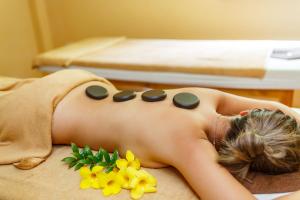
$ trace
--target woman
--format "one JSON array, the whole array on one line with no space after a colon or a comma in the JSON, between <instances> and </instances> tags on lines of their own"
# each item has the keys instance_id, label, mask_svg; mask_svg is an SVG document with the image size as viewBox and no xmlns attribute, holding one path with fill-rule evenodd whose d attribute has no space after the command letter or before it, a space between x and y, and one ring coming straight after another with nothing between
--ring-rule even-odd
<instances>
[{"instance_id":1,"label":"woman","mask_svg":"<svg viewBox=\"0 0 300 200\"><path fill-rule=\"evenodd\" d=\"M203 200L228 199L254 199L251 193L238 182L224 166L228 167L235 176L245 179L249 169L271 173L279 173L295 171L299 166L299 130L300 116L295 112L282 104L274 102L250 99L225 93L215 90L200 88L186 88L170 90L165 90L167 97L163 100L156 102L147 102L142 100L140 92L134 99L122 102L114 102L112 96L119 92L114 86L104 79L83 71L75 70L64 70L39 79L0 79L0 164L13 164L17 167L23 169L29 169L37 165L44 160L51 151L51 144L69 144L73 142L80 146L88 145L95 149L102 147L111 151L117 148L123 157L126 150L132 150L140 160L144 167L158 168L172 165L180 171L194 190ZM188 92L197 96L200 100L200 104L194 109L183 109L173 105L173 96L181 92ZM104 87L108 92L108 97L98 100L92 99L86 95L86 89L93 85ZM298 192L281 199L300 199Z\"/></svg>"},{"instance_id":2,"label":"woman","mask_svg":"<svg viewBox=\"0 0 300 200\"><path fill-rule=\"evenodd\" d=\"M112 101L112 95L120 92L114 87L98 82L88 82L72 90L58 105L54 113L54 117L52 133L52 140L54 144L69 144L73 142L81 146L86 144L97 150L100 146L111 151L117 148L122 156L127 149L131 150L139 157L144 167L158 168L171 165L178 169L196 192L204 200L209 199L213 200L218 199L254 199L253 195L238 182L223 166L231 167L231 172L240 177L245 179L249 169L276 174L298 170L300 162L299 143L300 132L297 124L300 120L300 116L295 112L283 104L269 101L256 100L237 96L210 89L196 88L186 88L170 90L165 90L167 96L165 100L156 102L146 102L141 99L141 93L137 93L137 97L131 100L117 103ZM200 105L194 109L184 109L176 107L172 102L173 95L181 92L189 92L195 94L200 100ZM85 95L86 88L92 85L98 85L106 88L110 94L107 98L100 100L91 99ZM299 194L295 193L281 199L299 199Z\"/></svg>"}]
</instances>

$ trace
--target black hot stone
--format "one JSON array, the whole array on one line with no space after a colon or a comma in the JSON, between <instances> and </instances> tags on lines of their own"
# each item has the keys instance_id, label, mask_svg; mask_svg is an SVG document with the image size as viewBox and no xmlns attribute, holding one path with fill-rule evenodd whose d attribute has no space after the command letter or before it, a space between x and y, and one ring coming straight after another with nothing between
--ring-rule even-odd
<instances>
[{"instance_id":1,"label":"black hot stone","mask_svg":"<svg viewBox=\"0 0 300 200\"><path fill-rule=\"evenodd\" d=\"M85 91L86 95L91 98L93 99L100 100L106 98L108 95L108 90L107 92L106 88L96 85L92 85L92 86L87 87Z\"/></svg>"},{"instance_id":2,"label":"black hot stone","mask_svg":"<svg viewBox=\"0 0 300 200\"><path fill-rule=\"evenodd\" d=\"M173 99L173 103L176 104L174 105L180 108L191 109L196 108L199 104L200 102L197 96L191 93L183 92L175 95Z\"/></svg>"},{"instance_id":3,"label":"black hot stone","mask_svg":"<svg viewBox=\"0 0 300 200\"><path fill-rule=\"evenodd\" d=\"M165 99L167 95L163 90L151 90L144 92L142 95L142 99L145 101L149 102L153 102L160 101Z\"/></svg>"},{"instance_id":4,"label":"black hot stone","mask_svg":"<svg viewBox=\"0 0 300 200\"><path fill-rule=\"evenodd\" d=\"M117 93L113 96L113 100L116 102L121 102L130 100L135 98L136 97L136 93L135 95L134 91L126 90L124 91L120 91L122 92Z\"/></svg>"}]
</instances>

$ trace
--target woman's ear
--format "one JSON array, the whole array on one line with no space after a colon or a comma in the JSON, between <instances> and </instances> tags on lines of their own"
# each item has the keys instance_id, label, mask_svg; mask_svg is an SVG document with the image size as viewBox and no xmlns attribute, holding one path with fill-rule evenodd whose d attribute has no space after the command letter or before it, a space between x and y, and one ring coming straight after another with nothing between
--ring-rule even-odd
<instances>
[{"instance_id":1,"label":"woman's ear","mask_svg":"<svg viewBox=\"0 0 300 200\"><path fill-rule=\"evenodd\" d=\"M243 110L245 111L241 111L239 114L242 116L244 116L248 114L250 112L247 110Z\"/></svg>"}]
</instances>

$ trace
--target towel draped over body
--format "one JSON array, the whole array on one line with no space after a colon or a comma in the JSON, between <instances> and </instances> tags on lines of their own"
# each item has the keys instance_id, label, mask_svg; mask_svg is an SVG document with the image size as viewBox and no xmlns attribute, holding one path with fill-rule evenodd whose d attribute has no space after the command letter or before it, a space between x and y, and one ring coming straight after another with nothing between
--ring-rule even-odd
<instances>
[{"instance_id":1,"label":"towel draped over body","mask_svg":"<svg viewBox=\"0 0 300 200\"><path fill-rule=\"evenodd\" d=\"M14 164L17 168L24 169L29 169L34 167L46 159L47 156L51 153L52 145L51 135L52 117L55 107L66 94L79 85L91 81L100 81L112 85L107 80L87 72L79 70L63 70L42 78L34 79L21 79L0 77L0 164Z\"/></svg>"}]
</instances>

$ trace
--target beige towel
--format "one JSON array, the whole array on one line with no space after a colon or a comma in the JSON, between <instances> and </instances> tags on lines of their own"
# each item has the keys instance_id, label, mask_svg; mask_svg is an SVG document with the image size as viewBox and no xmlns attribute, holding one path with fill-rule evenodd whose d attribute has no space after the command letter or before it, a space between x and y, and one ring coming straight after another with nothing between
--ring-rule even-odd
<instances>
[{"instance_id":1,"label":"beige towel","mask_svg":"<svg viewBox=\"0 0 300 200\"><path fill-rule=\"evenodd\" d=\"M19 170L12 166L8 165L0 165L0 200L25 200L29 199L40 200L63 200L68 199L77 200L125 200L130 199L130 195L128 191L123 189L120 194L108 198L103 196L100 190L92 190L94 189L82 190L79 188L80 180L79 172L72 169L68 169L67 165L61 162L62 158L69 156L71 152L70 146L61 146L55 145L51 154L47 160L40 165L30 170ZM157 193L147 194L140 200L197 200L198 198L181 175L177 171L172 168L164 168L160 169L147 169L148 172L154 175L157 179ZM274 176L258 174L253 180L253 184L246 184L247 188L254 193L265 193L286 192L298 190L300 186L300 172Z\"/></svg>"},{"instance_id":2,"label":"beige towel","mask_svg":"<svg viewBox=\"0 0 300 200\"><path fill-rule=\"evenodd\" d=\"M95 80L111 84L102 78L81 70L64 70L39 79L28 79L0 78L0 164L10 164L14 163L15 166L22 169L29 169L41 163L51 152L52 147L51 134L52 115L55 107L66 94L75 87L86 82Z\"/></svg>"}]
</instances>

